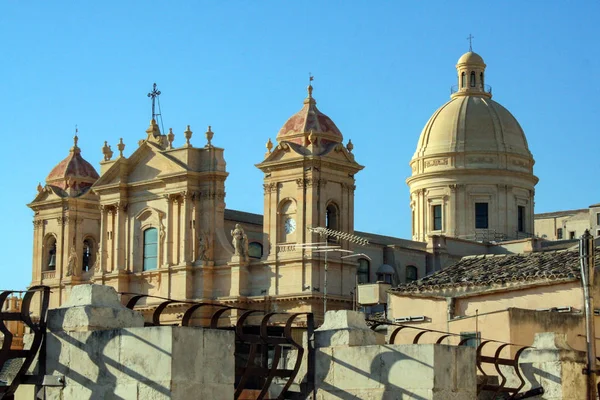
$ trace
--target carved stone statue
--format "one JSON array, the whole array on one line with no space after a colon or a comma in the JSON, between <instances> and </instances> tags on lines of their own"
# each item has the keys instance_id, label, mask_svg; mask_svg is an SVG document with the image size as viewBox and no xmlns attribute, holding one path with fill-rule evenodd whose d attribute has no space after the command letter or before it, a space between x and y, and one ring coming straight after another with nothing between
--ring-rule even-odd
<instances>
[{"instance_id":1,"label":"carved stone statue","mask_svg":"<svg viewBox=\"0 0 600 400\"><path fill-rule=\"evenodd\" d=\"M77 259L78 259L75 248L73 245L70 250L67 267L66 276L72 276L77 269Z\"/></svg>"},{"instance_id":2,"label":"carved stone statue","mask_svg":"<svg viewBox=\"0 0 600 400\"><path fill-rule=\"evenodd\" d=\"M208 236L207 232L202 232L198 234L198 242L197 259L199 260L206 261L210 260L210 245L211 245L209 236Z\"/></svg>"},{"instance_id":3,"label":"carved stone statue","mask_svg":"<svg viewBox=\"0 0 600 400\"><path fill-rule=\"evenodd\" d=\"M96 253L95 263L94 264L93 269L95 273L96 273L100 272L101 260L101 253L99 249Z\"/></svg>"},{"instance_id":4,"label":"carved stone statue","mask_svg":"<svg viewBox=\"0 0 600 400\"><path fill-rule=\"evenodd\" d=\"M234 255L239 256L241 260L248 261L248 238L240 224L236 224L235 229L231 231L232 238L232 242L234 249Z\"/></svg>"}]
</instances>

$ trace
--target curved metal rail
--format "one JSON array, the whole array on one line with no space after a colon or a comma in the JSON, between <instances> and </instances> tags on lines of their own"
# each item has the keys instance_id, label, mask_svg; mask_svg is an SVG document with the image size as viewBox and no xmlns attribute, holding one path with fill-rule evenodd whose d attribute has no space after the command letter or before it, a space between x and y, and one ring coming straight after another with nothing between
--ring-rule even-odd
<instances>
[{"instance_id":1,"label":"curved metal rail","mask_svg":"<svg viewBox=\"0 0 600 400\"><path fill-rule=\"evenodd\" d=\"M41 384L45 370L45 355L43 349L45 343L47 314L49 304L50 288L46 286L32 286L28 291L4 291L0 293L0 310L4 309L4 304L11 294L24 293L19 312L0 312L0 330L4 336L0 350L0 371L7 362L16 359L24 360L12 381L0 386L0 399L12 399L16 390L20 384ZM33 335L33 339L29 348L20 350L11 349L14 336L4 323L8 321L19 321L29 328ZM35 321L32 319L31 304L36 293L40 295L39 319ZM40 351L40 371L34 376L26 374L33 362Z\"/></svg>"}]
</instances>

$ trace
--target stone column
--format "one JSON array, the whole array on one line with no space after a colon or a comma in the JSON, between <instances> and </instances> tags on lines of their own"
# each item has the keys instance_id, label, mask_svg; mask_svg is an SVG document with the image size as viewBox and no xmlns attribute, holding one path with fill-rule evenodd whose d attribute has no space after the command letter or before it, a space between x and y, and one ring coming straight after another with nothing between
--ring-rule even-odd
<instances>
[{"instance_id":1,"label":"stone column","mask_svg":"<svg viewBox=\"0 0 600 400\"><path fill-rule=\"evenodd\" d=\"M114 244L114 258L113 265L115 270L120 270L125 269L124 260L125 237L124 234L124 220L123 215L127 208L126 203L119 202L114 205L114 238L113 236Z\"/></svg>"},{"instance_id":2,"label":"stone column","mask_svg":"<svg viewBox=\"0 0 600 400\"><path fill-rule=\"evenodd\" d=\"M174 200L169 193L164 196L166 201L165 232L165 238L161 241L160 245L163 246L163 253L164 259L162 265L171 265L172 259L172 255L173 247L172 249L173 221L174 220L173 213L173 206ZM158 267L160 268L163 266L159 265Z\"/></svg>"},{"instance_id":3,"label":"stone column","mask_svg":"<svg viewBox=\"0 0 600 400\"><path fill-rule=\"evenodd\" d=\"M107 210L105 205L99 205L101 215L100 220L100 235L98 245L100 246L98 254L100 258L98 261L100 266L99 271L101 273L107 270L106 260L107 242Z\"/></svg>"}]
</instances>

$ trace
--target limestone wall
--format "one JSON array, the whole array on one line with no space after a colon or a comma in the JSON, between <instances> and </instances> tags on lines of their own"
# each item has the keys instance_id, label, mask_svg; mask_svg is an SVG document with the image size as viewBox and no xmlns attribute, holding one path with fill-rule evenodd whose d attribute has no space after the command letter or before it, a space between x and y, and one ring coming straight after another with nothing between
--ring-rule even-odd
<instances>
[{"instance_id":1,"label":"limestone wall","mask_svg":"<svg viewBox=\"0 0 600 400\"><path fill-rule=\"evenodd\" d=\"M234 332L178 327L143 327L85 332L57 332L48 335L47 373L65 375L65 388L46 388L47 399L107 399L112 398L133 399L231 399L234 388Z\"/></svg>"},{"instance_id":2,"label":"limestone wall","mask_svg":"<svg viewBox=\"0 0 600 400\"><path fill-rule=\"evenodd\" d=\"M167 326L145 327L142 315L120 305L115 289L107 286L93 285L78 285L73 288L68 301L63 307L49 311L46 350L46 374L64 376L64 387L48 387L44 389L47 400L113 399L133 400L150 399L231 399L234 391L235 368L234 361L235 337L233 332L200 328Z\"/></svg>"}]
</instances>

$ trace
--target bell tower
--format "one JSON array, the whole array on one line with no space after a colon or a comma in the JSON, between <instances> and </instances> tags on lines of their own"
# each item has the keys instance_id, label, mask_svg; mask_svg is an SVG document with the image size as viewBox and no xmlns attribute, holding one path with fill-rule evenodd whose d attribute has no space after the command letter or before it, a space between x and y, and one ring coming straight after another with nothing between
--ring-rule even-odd
<instances>
[{"instance_id":1,"label":"bell tower","mask_svg":"<svg viewBox=\"0 0 600 400\"><path fill-rule=\"evenodd\" d=\"M308 231L308 227L325 227L350 233L354 232L354 206L355 174L363 168L354 159L352 141L343 146L343 135L332 120L317 109L315 100L312 96L313 86L308 85L308 94L300 111L288 119L278 133L276 146L269 138L264 161L256 165L264 174L264 219L265 251L268 261L280 266L293 264L302 266L302 270L293 275L303 278L288 281L279 285L277 291L281 294L284 284L289 291L298 292L320 287L319 267L322 254L303 249L299 245L319 242L320 238ZM349 295L349 289L339 289L339 295Z\"/></svg>"},{"instance_id":2,"label":"bell tower","mask_svg":"<svg viewBox=\"0 0 600 400\"><path fill-rule=\"evenodd\" d=\"M38 193L34 200L28 205L34 212L33 268L32 285L42 284L50 286L55 295L51 296L51 307L58 307L66 299L68 287L90 278L98 264L100 224L99 218L98 198L90 189L99 176L95 169L81 155L81 151L77 144L79 138L75 135L73 144L67 157L54 167L47 177L45 186L38 185Z\"/></svg>"}]
</instances>

